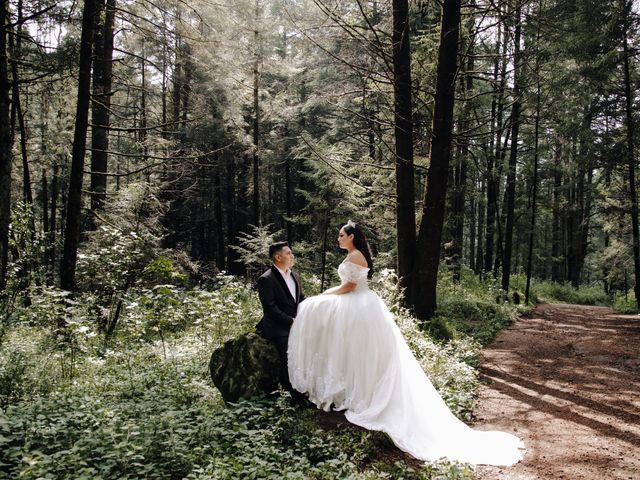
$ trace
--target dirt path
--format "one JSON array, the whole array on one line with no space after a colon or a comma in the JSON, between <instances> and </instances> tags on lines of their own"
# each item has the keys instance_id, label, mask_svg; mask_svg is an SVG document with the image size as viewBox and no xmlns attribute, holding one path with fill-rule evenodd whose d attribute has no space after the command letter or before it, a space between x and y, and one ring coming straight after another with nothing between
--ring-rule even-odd
<instances>
[{"instance_id":1,"label":"dirt path","mask_svg":"<svg viewBox=\"0 0 640 480\"><path fill-rule=\"evenodd\" d=\"M640 479L640 315L618 315L608 308L572 305L547 304L538 307L530 316L520 319L485 349L481 371L485 383L480 389L476 412L477 419L476 427L484 430L499 429L516 433L524 440L527 450L523 461L511 468L478 467L478 478L483 480L584 479L605 480Z\"/></svg>"}]
</instances>

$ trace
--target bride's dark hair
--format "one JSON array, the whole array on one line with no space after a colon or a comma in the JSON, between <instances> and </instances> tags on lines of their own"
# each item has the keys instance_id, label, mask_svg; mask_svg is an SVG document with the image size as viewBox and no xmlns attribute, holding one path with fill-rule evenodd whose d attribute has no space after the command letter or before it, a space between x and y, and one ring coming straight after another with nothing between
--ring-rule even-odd
<instances>
[{"instance_id":1,"label":"bride's dark hair","mask_svg":"<svg viewBox=\"0 0 640 480\"><path fill-rule=\"evenodd\" d=\"M349 222L342 227L347 235L354 235L354 247L360 251L364 256L367 262L369 270L368 273L368 278L371 278L373 274L373 263L371 251L365 235L359 225L349 220Z\"/></svg>"}]
</instances>

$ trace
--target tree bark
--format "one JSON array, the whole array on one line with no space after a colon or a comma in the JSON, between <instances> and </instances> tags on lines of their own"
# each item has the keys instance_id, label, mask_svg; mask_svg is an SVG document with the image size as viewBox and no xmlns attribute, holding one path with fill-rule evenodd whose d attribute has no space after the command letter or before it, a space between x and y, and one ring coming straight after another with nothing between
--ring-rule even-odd
<instances>
[{"instance_id":1,"label":"tree bark","mask_svg":"<svg viewBox=\"0 0 640 480\"><path fill-rule=\"evenodd\" d=\"M518 136L520 124L521 90L520 65L521 11L521 4L516 5L515 19L516 23L514 37L514 78L513 101L511 118L512 127L510 155L507 175L506 198L506 220L504 246L502 269L502 279L501 286L505 293L508 294L510 280L513 240L515 200L516 166L518 150Z\"/></svg>"},{"instance_id":2,"label":"tree bark","mask_svg":"<svg viewBox=\"0 0 640 480\"><path fill-rule=\"evenodd\" d=\"M626 126L627 134L626 138L627 142L627 147L626 156L627 158L629 190L631 199L631 215L633 246L634 266L634 291L636 302L636 308L640 311L640 237L638 213L639 213L635 176L636 163L635 160L635 146L633 112L633 95L631 85L631 80L629 60L630 55L628 43L629 23L629 12L631 8L631 3L626 0L620 0L622 5L624 32L623 35L623 51L624 75Z\"/></svg>"},{"instance_id":3,"label":"tree bark","mask_svg":"<svg viewBox=\"0 0 640 480\"><path fill-rule=\"evenodd\" d=\"M20 151L22 160L23 172L23 196L24 202L31 206L33 205L33 197L27 148L27 132L22 105L19 85L18 60L21 56L23 12L22 0L18 0L18 13L16 35L9 31L9 42L12 55L11 67L12 77L12 107L18 122L18 127L20 135ZM35 234L35 224L32 220L31 225L33 233Z\"/></svg>"},{"instance_id":4,"label":"tree bark","mask_svg":"<svg viewBox=\"0 0 640 480\"><path fill-rule=\"evenodd\" d=\"M396 201L396 225L397 269L399 284L405 295L405 301L409 298L412 285L412 271L415 260L415 245L416 239L414 175L412 94L409 16L408 0L393 0L393 38L394 100Z\"/></svg>"},{"instance_id":5,"label":"tree bark","mask_svg":"<svg viewBox=\"0 0 640 480\"><path fill-rule=\"evenodd\" d=\"M49 250L49 264L47 268L51 276L53 276L54 267L56 263L56 252L57 228L57 221L58 177L59 168L57 163L55 163L53 169L53 174L51 186L51 196L50 231L49 242L46 248Z\"/></svg>"},{"instance_id":6,"label":"tree bark","mask_svg":"<svg viewBox=\"0 0 640 480\"><path fill-rule=\"evenodd\" d=\"M468 263L469 268L475 272L476 266L476 244L477 224L477 220L479 216L477 197L472 196L470 200L469 222L468 229L469 234ZM472 186L477 187L477 181L474 177Z\"/></svg>"},{"instance_id":7,"label":"tree bark","mask_svg":"<svg viewBox=\"0 0 640 480\"><path fill-rule=\"evenodd\" d=\"M99 8L105 12L95 17L101 21L96 21L96 28L94 39L95 62L93 73L92 134L91 174L91 211L97 211L102 210L106 197L108 160L110 113L110 105L112 82L113 36L116 0L108 0Z\"/></svg>"},{"instance_id":8,"label":"tree bark","mask_svg":"<svg viewBox=\"0 0 640 480\"><path fill-rule=\"evenodd\" d=\"M139 137L140 153L142 154L141 161L146 162L148 154L147 133L147 93L146 88L147 84L146 79L146 64L145 60L146 56L144 39L142 45L142 53L140 63L141 80L140 103L140 124ZM149 176L151 171L147 170Z\"/></svg>"},{"instance_id":9,"label":"tree bark","mask_svg":"<svg viewBox=\"0 0 640 480\"><path fill-rule=\"evenodd\" d=\"M226 198L225 198L227 234L228 241L226 247L226 262L227 268L230 273L236 273L238 267L237 258L237 252L230 246L236 244L236 240L238 231L237 224L239 190L236 178L236 161L234 155L228 155L226 162Z\"/></svg>"},{"instance_id":10,"label":"tree bark","mask_svg":"<svg viewBox=\"0 0 640 480\"><path fill-rule=\"evenodd\" d=\"M0 125L4 125L0 130L0 291L5 289L8 262L9 236L9 231L11 208L11 172L12 166L10 129L6 127L10 124L10 100L9 96L10 86L8 75L8 58L7 43L8 25L10 18L8 9L9 5L9 0L0 0Z\"/></svg>"},{"instance_id":11,"label":"tree bark","mask_svg":"<svg viewBox=\"0 0 640 480\"><path fill-rule=\"evenodd\" d=\"M255 9L255 20L254 41L255 55L253 67L253 143L252 169L253 191L253 220L253 225L260 226L260 204L259 173L260 162L259 149L260 123L260 108L259 97L260 75L261 50L260 43L260 34L258 28L258 23L260 16L260 7L259 0L256 0Z\"/></svg>"},{"instance_id":12,"label":"tree bark","mask_svg":"<svg viewBox=\"0 0 640 480\"><path fill-rule=\"evenodd\" d=\"M494 84L498 86L497 92L493 95L491 107L491 116L492 132L487 161L487 195L484 262L484 272L490 272L493 267L493 255L495 247L496 216L497 210L498 185L499 179L496 173L496 161L500 158L502 129L502 114L503 110L502 103L505 79L505 69L504 64L500 74L500 51L501 45L507 45L503 33L503 26L501 22L498 26L498 33L496 42L493 78ZM498 84L499 76L502 78Z\"/></svg>"},{"instance_id":13,"label":"tree bark","mask_svg":"<svg viewBox=\"0 0 640 480\"><path fill-rule=\"evenodd\" d=\"M424 202L424 207L416 246L417 256L414 274L413 295L413 307L418 318L425 320L434 315L437 305L436 298L437 276L439 263L449 164L451 153L455 80L456 75L461 4L460 0L446 0L443 4L436 84L435 103L433 117L433 136L431 142L431 159L427 175L427 187Z\"/></svg>"},{"instance_id":14,"label":"tree bark","mask_svg":"<svg viewBox=\"0 0 640 480\"><path fill-rule=\"evenodd\" d=\"M187 41L182 44L183 71L182 94L181 98L182 104L182 109L181 113L182 117L182 127L183 131L186 130L187 123L190 106L191 94L191 85L193 74L192 47Z\"/></svg>"},{"instance_id":15,"label":"tree bark","mask_svg":"<svg viewBox=\"0 0 640 480\"><path fill-rule=\"evenodd\" d=\"M552 219L552 241L551 250L552 264L551 279L555 282L564 282L563 267L564 263L561 257L562 253L562 225L561 220L562 214L561 209L562 187L562 139L559 139L554 155L553 176L553 196Z\"/></svg>"},{"instance_id":16,"label":"tree bark","mask_svg":"<svg viewBox=\"0 0 640 480\"><path fill-rule=\"evenodd\" d=\"M45 268L48 268L49 262L49 256L50 252L49 248L50 236L49 213L48 208L49 206L48 201L49 197L47 177L45 168L42 168L41 204L42 212L42 228L45 246L43 261Z\"/></svg>"},{"instance_id":17,"label":"tree bark","mask_svg":"<svg viewBox=\"0 0 640 480\"><path fill-rule=\"evenodd\" d=\"M176 38L175 51L175 60L173 68L172 83L173 83L172 96L172 121L178 137L180 137L180 130L179 126L182 88L183 83L182 64L181 51L182 53L182 40L179 34ZM180 20L180 11L177 12L177 20Z\"/></svg>"},{"instance_id":18,"label":"tree bark","mask_svg":"<svg viewBox=\"0 0 640 480\"><path fill-rule=\"evenodd\" d=\"M539 135L540 119L541 97L541 90L539 58L540 29L542 0L540 0L538 6L538 18L536 38L536 57L535 66L536 86L536 105L534 125L534 164L531 209L531 219L529 237L527 264L526 270L527 274L525 292L525 305L529 304L531 280L532 274L533 247L535 236L536 215L537 203L538 175L539 151Z\"/></svg>"},{"instance_id":19,"label":"tree bark","mask_svg":"<svg viewBox=\"0 0 640 480\"><path fill-rule=\"evenodd\" d=\"M92 45L94 24L95 0L84 0L80 52L77 101L76 116L72 152L71 169L67 199L65 234L60 286L63 290L74 291L76 287L75 282L77 255L80 236L80 228L82 209L82 187L87 135L90 92L92 57Z\"/></svg>"},{"instance_id":20,"label":"tree bark","mask_svg":"<svg viewBox=\"0 0 640 480\"><path fill-rule=\"evenodd\" d=\"M569 237L569 247L567 256L568 262L568 276L573 287L578 288L582 279L582 274L586 252L586 242L588 237L591 188L593 173L591 154L591 126L593 119L593 105L584 107L584 114L580 133L577 163L578 169L572 180L574 184L570 197L570 216L569 223L572 233Z\"/></svg>"},{"instance_id":21,"label":"tree bark","mask_svg":"<svg viewBox=\"0 0 640 480\"><path fill-rule=\"evenodd\" d=\"M459 283L461 276L464 236L464 229L467 174L467 158L469 154L469 141L466 132L470 123L471 109L471 92L473 88L474 55L473 46L474 15L470 15L468 19L467 27L469 31L469 46L466 53L466 65L461 69L462 87L464 94L464 104L462 111L460 125L461 136L459 142L457 164L454 170L455 187L454 196L454 229L452 255L452 274L454 283ZM470 6L474 6L473 0Z\"/></svg>"},{"instance_id":22,"label":"tree bark","mask_svg":"<svg viewBox=\"0 0 640 480\"><path fill-rule=\"evenodd\" d=\"M286 157L285 160L285 198L286 206L285 204L286 217L285 221L286 231L286 238L290 245L293 241L292 224L291 220L293 212L292 207L292 183L291 162L289 152L285 152Z\"/></svg>"},{"instance_id":23,"label":"tree bark","mask_svg":"<svg viewBox=\"0 0 640 480\"><path fill-rule=\"evenodd\" d=\"M225 269L225 247L223 221L222 189L220 160L217 158L214 174L214 207L215 251L215 255L217 267L221 271Z\"/></svg>"},{"instance_id":24,"label":"tree bark","mask_svg":"<svg viewBox=\"0 0 640 480\"><path fill-rule=\"evenodd\" d=\"M485 201L486 195L486 183L482 177L480 180L480 195L478 196L477 207L477 218L476 249L475 262L472 266L476 274L481 275L483 271L484 253L484 245L483 240L484 236L485 216L487 206Z\"/></svg>"}]
</instances>

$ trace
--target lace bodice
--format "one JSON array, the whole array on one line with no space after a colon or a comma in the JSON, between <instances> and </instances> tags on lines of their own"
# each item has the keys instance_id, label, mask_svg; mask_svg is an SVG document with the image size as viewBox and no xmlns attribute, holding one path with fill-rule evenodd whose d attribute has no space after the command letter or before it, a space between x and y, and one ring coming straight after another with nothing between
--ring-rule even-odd
<instances>
[{"instance_id":1,"label":"lace bodice","mask_svg":"<svg viewBox=\"0 0 640 480\"><path fill-rule=\"evenodd\" d=\"M342 282L349 282L354 283L358 286L355 288L368 288L368 279L367 277L369 268L360 266L352 262L344 261L338 266L338 273Z\"/></svg>"}]
</instances>

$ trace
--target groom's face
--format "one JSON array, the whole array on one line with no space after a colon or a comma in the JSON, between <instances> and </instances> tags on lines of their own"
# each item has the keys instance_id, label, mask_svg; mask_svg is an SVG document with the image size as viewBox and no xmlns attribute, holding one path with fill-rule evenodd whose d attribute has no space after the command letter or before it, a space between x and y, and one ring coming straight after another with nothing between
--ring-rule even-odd
<instances>
[{"instance_id":1,"label":"groom's face","mask_svg":"<svg viewBox=\"0 0 640 480\"><path fill-rule=\"evenodd\" d=\"M279 251L275 254L275 258L277 262L281 264L285 268L292 268L295 260L294 255L290 247L286 246Z\"/></svg>"}]
</instances>

